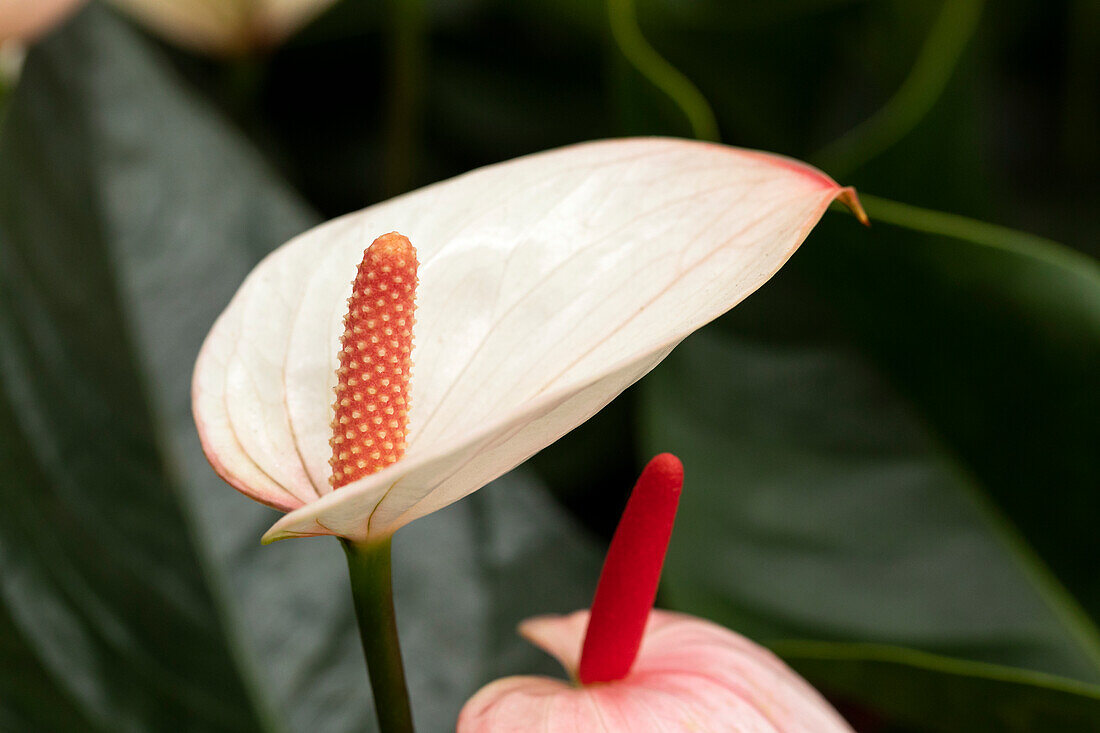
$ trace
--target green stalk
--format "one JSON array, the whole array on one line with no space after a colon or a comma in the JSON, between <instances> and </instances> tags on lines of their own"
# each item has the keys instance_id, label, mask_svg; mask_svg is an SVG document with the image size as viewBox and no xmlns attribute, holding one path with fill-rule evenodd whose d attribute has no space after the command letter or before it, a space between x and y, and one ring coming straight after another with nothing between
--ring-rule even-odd
<instances>
[{"instance_id":1,"label":"green stalk","mask_svg":"<svg viewBox=\"0 0 1100 733\"><path fill-rule=\"evenodd\" d=\"M835 176L844 176L889 149L911 132L932 109L943 94L978 28L985 0L945 0L939 15L906 79L886 104L871 116L817 153L811 160Z\"/></svg>"},{"instance_id":2,"label":"green stalk","mask_svg":"<svg viewBox=\"0 0 1100 733\"><path fill-rule=\"evenodd\" d=\"M706 99L696 86L686 76L660 55L646 39L639 25L633 0L608 0L607 5L612 36L614 41L626 59L636 68L638 72L672 99L688 119L696 139L718 142L720 138L717 121Z\"/></svg>"},{"instance_id":3,"label":"green stalk","mask_svg":"<svg viewBox=\"0 0 1100 733\"><path fill-rule=\"evenodd\" d=\"M421 96L423 82L426 12L422 0L389 0L389 82L383 168L384 180L384 195L390 197L410 190L414 179L416 145L420 130Z\"/></svg>"},{"instance_id":4,"label":"green stalk","mask_svg":"<svg viewBox=\"0 0 1100 733\"><path fill-rule=\"evenodd\" d=\"M391 573L391 541L388 537L382 540L359 543L341 539L347 558L355 610L372 689L376 713L381 733L410 733L414 731L411 709L400 650L393 600Z\"/></svg>"}]
</instances>

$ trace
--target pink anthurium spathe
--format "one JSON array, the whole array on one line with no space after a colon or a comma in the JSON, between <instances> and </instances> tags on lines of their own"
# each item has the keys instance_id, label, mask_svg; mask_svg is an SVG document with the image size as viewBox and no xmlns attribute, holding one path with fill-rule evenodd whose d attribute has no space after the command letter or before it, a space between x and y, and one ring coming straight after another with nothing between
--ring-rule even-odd
<instances>
[{"instance_id":1,"label":"pink anthurium spathe","mask_svg":"<svg viewBox=\"0 0 1100 733\"><path fill-rule=\"evenodd\" d=\"M532 676L507 677L485 686L462 708L456 733L518 733L537 730L547 733L683 733L706 732L853 733L845 721L812 687L770 652L719 625L682 614L651 610L683 482L683 469L675 457L665 453L651 460L635 487L609 548L591 611L533 618L521 624L520 634L561 661L572 681Z\"/></svg>"},{"instance_id":2,"label":"pink anthurium spathe","mask_svg":"<svg viewBox=\"0 0 1100 733\"><path fill-rule=\"evenodd\" d=\"M518 733L537 730L547 733L733 733L853 733L851 728L817 691L768 650L714 623L683 614L657 610L651 611L641 649L629 675L620 681L583 685L549 677L519 676L500 679L481 689L463 708L457 728L458 733ZM558 659L574 679L590 612L578 611L568 615L538 617L525 621L519 629L523 636Z\"/></svg>"},{"instance_id":3,"label":"pink anthurium spathe","mask_svg":"<svg viewBox=\"0 0 1100 733\"><path fill-rule=\"evenodd\" d=\"M489 166L328 222L280 247L255 268L214 326L200 353L193 380L194 413L205 452L220 476L250 497L286 512L263 539L332 534L357 542L387 538L399 527L476 491L583 422L662 360L681 339L734 306L766 281L792 255L833 200L841 199L863 217L854 194L814 168L787 158L711 144L669 139L628 139L581 144ZM419 260L404 454L397 462L331 490L333 401L352 280L371 240L393 230L408 237Z\"/></svg>"}]
</instances>

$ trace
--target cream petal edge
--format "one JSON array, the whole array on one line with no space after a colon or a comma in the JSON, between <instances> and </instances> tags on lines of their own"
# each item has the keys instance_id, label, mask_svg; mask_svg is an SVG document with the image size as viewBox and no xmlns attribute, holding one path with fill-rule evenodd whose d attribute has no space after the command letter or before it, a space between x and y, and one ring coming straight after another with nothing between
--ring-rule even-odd
<instances>
[{"instance_id":1,"label":"cream petal edge","mask_svg":"<svg viewBox=\"0 0 1100 733\"><path fill-rule=\"evenodd\" d=\"M526 619L519 624L518 634L527 641L556 659L571 678L575 678L579 665L584 638L587 628L589 612L586 608L565 615L547 614Z\"/></svg>"},{"instance_id":2,"label":"cream petal edge","mask_svg":"<svg viewBox=\"0 0 1100 733\"><path fill-rule=\"evenodd\" d=\"M455 502L507 472L587 419L660 362L672 350L670 345L642 358L629 361L610 373L578 388L564 389L543 396L511 414L508 420L489 426L461 441L441 446L433 452L403 460L375 474L330 493L285 515L264 534L261 541L266 544L281 539L305 536L335 535L359 542L384 538L411 521ZM447 498L423 505L452 476L495 449L515 445L511 428L517 432L534 425L536 429L542 426L537 419L559 417L554 409L568 403L569 398L611 381L616 385L600 404L586 406L586 414L579 419L565 418L566 426L550 433L551 437L538 441L536 446L512 455L503 461L493 461L488 467L474 463L474 471L481 467L483 474L480 480L461 484L462 488ZM394 491L399 494L413 492L416 498L401 508L378 516ZM447 477L435 486L419 491L425 476L430 481L441 474ZM505 441L497 440L503 434Z\"/></svg>"},{"instance_id":3,"label":"cream petal edge","mask_svg":"<svg viewBox=\"0 0 1100 733\"><path fill-rule=\"evenodd\" d=\"M226 387L228 363L239 334L241 310L233 305L247 296L247 290L251 283L250 277L236 293L230 304L220 316L200 349L192 379L192 413L204 453L215 472L226 482L245 495L278 510L286 512L302 506L304 502L291 491L274 480L246 455L229 419L226 403Z\"/></svg>"}]
</instances>

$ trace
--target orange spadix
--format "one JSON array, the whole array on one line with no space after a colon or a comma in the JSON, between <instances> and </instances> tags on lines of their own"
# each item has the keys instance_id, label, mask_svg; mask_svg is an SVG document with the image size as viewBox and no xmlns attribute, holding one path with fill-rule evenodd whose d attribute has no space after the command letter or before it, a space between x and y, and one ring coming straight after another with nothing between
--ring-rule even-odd
<instances>
[{"instance_id":1,"label":"orange spadix","mask_svg":"<svg viewBox=\"0 0 1100 733\"><path fill-rule=\"evenodd\" d=\"M333 429L330 484L339 488L396 462L405 452L409 403L408 399L418 264L415 250L407 238L394 231L377 238L365 252L354 281L341 340Z\"/></svg>"}]
</instances>

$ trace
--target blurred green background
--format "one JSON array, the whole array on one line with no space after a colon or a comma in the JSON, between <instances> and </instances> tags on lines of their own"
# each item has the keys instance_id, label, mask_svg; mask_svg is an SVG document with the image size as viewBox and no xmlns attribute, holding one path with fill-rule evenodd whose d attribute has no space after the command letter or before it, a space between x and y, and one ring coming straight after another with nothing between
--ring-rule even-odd
<instances>
[{"instance_id":1,"label":"blurred green background","mask_svg":"<svg viewBox=\"0 0 1100 733\"><path fill-rule=\"evenodd\" d=\"M0 729L16 731L354 731L374 726L339 548L328 540L257 545L275 515L224 486L204 462L190 418L188 382L200 341L252 265L268 251L314 223L471 168L579 140L626 135L701 136L804 158L862 192L873 227L831 211L788 266L743 305L686 341L665 363L591 421L478 494L401 531L395 543L397 602L416 718L422 731L449 730L464 699L501 674L556 670L512 633L522 617L588 605L605 542L644 459L668 449L685 460L687 483L658 604L714 619L771 647L825 692L861 731L1100 731L1100 267L1100 6L1093 2L787 0L768 3L666 0L340 1L274 51L211 59L168 45L104 6L89 5L29 51L20 81L5 93L0 152Z\"/></svg>"}]
</instances>

